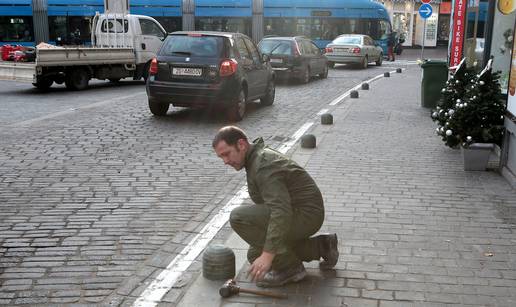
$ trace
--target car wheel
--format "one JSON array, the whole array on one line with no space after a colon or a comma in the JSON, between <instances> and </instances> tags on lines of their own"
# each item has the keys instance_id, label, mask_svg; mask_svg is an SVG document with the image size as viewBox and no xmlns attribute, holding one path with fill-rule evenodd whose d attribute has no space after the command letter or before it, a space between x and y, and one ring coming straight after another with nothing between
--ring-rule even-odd
<instances>
[{"instance_id":1,"label":"car wheel","mask_svg":"<svg viewBox=\"0 0 516 307\"><path fill-rule=\"evenodd\" d=\"M267 92L265 96L260 99L260 103L265 106L269 106L273 104L275 97L275 84L273 79L271 79L267 88Z\"/></svg>"},{"instance_id":2,"label":"car wheel","mask_svg":"<svg viewBox=\"0 0 516 307\"><path fill-rule=\"evenodd\" d=\"M227 109L227 116L230 121L239 121L243 119L246 111L246 95L244 89L241 89L238 96L231 106Z\"/></svg>"},{"instance_id":3,"label":"car wheel","mask_svg":"<svg viewBox=\"0 0 516 307\"><path fill-rule=\"evenodd\" d=\"M148 102L149 108L152 114L156 116L165 116L169 108L169 104L168 103L164 103L154 100L149 99Z\"/></svg>"},{"instance_id":4,"label":"car wheel","mask_svg":"<svg viewBox=\"0 0 516 307\"><path fill-rule=\"evenodd\" d=\"M44 78L38 78L36 83L33 83L34 86L39 90L44 91L49 89L53 83L53 81L52 79Z\"/></svg>"},{"instance_id":5,"label":"car wheel","mask_svg":"<svg viewBox=\"0 0 516 307\"><path fill-rule=\"evenodd\" d=\"M306 67L308 68L304 71L303 75L300 80L302 82L300 83L306 84L310 82L310 76L311 72L310 71L310 67Z\"/></svg>"},{"instance_id":6,"label":"car wheel","mask_svg":"<svg viewBox=\"0 0 516 307\"><path fill-rule=\"evenodd\" d=\"M88 86L89 81L90 77L88 72L84 69L77 69L71 71L66 75L65 80L65 84L68 89L75 90L82 90L87 88Z\"/></svg>"},{"instance_id":7,"label":"car wheel","mask_svg":"<svg viewBox=\"0 0 516 307\"><path fill-rule=\"evenodd\" d=\"M331 62L329 61L327 65L328 65L329 68L334 68L335 66L335 62Z\"/></svg>"},{"instance_id":8,"label":"car wheel","mask_svg":"<svg viewBox=\"0 0 516 307\"><path fill-rule=\"evenodd\" d=\"M328 66L325 66L324 69L323 74L322 72L319 76L323 79L327 78L328 74Z\"/></svg>"},{"instance_id":9,"label":"car wheel","mask_svg":"<svg viewBox=\"0 0 516 307\"><path fill-rule=\"evenodd\" d=\"M366 55L363 59L363 60L361 64L361 68L366 69L368 66L368 56Z\"/></svg>"},{"instance_id":10,"label":"car wheel","mask_svg":"<svg viewBox=\"0 0 516 307\"><path fill-rule=\"evenodd\" d=\"M381 66L382 64L383 59L383 55L384 54L380 53L378 60L375 62L377 66Z\"/></svg>"}]
</instances>

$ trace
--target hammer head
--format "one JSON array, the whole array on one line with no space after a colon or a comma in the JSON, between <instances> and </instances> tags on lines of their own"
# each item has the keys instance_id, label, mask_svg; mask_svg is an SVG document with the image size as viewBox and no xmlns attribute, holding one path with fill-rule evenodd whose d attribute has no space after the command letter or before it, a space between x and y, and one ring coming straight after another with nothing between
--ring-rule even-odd
<instances>
[{"instance_id":1,"label":"hammer head","mask_svg":"<svg viewBox=\"0 0 516 307\"><path fill-rule=\"evenodd\" d=\"M225 282L219 290L219 294L223 297L225 298L238 294L239 290L239 289L236 285L236 281L233 279L229 279L229 280Z\"/></svg>"}]
</instances>

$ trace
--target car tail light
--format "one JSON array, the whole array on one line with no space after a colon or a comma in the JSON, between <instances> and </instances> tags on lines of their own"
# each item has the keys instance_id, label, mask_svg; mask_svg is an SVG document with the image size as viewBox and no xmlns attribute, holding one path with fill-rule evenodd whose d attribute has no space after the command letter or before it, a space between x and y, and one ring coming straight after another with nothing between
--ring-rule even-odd
<instances>
[{"instance_id":1,"label":"car tail light","mask_svg":"<svg viewBox=\"0 0 516 307\"><path fill-rule=\"evenodd\" d=\"M222 77L233 75L237 71L238 63L233 59L226 59L221 62L220 67L219 75Z\"/></svg>"},{"instance_id":2,"label":"car tail light","mask_svg":"<svg viewBox=\"0 0 516 307\"><path fill-rule=\"evenodd\" d=\"M151 61L149 69L149 75L156 75L158 71L158 62L156 58L153 58Z\"/></svg>"},{"instance_id":3,"label":"car tail light","mask_svg":"<svg viewBox=\"0 0 516 307\"><path fill-rule=\"evenodd\" d=\"M361 51L362 50L358 47L354 48L351 49L352 53L360 53Z\"/></svg>"},{"instance_id":4,"label":"car tail light","mask_svg":"<svg viewBox=\"0 0 516 307\"><path fill-rule=\"evenodd\" d=\"M326 47L325 49L326 53L332 53L333 52L333 48L329 47Z\"/></svg>"},{"instance_id":5,"label":"car tail light","mask_svg":"<svg viewBox=\"0 0 516 307\"><path fill-rule=\"evenodd\" d=\"M199 33L188 33L188 36L193 37L202 37L203 35Z\"/></svg>"}]
</instances>

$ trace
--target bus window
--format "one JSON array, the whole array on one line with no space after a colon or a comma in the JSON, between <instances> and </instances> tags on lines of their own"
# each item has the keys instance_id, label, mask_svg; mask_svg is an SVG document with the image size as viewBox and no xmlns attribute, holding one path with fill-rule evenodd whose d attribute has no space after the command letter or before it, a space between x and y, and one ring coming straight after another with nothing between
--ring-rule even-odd
<instances>
[{"instance_id":1,"label":"bus window","mask_svg":"<svg viewBox=\"0 0 516 307\"><path fill-rule=\"evenodd\" d=\"M0 41L7 42L29 42L34 40L33 36L34 37L32 21L32 17L26 16L0 16Z\"/></svg>"},{"instance_id":2,"label":"bus window","mask_svg":"<svg viewBox=\"0 0 516 307\"><path fill-rule=\"evenodd\" d=\"M91 39L91 16L48 16L49 26L49 36L50 40L56 41L59 36L62 42L68 44L76 43L77 44L83 43Z\"/></svg>"},{"instance_id":3,"label":"bus window","mask_svg":"<svg viewBox=\"0 0 516 307\"><path fill-rule=\"evenodd\" d=\"M181 17L166 17L158 16L154 17L153 15L153 18L157 20L164 28L168 33L169 33L182 30L182 22Z\"/></svg>"},{"instance_id":4,"label":"bus window","mask_svg":"<svg viewBox=\"0 0 516 307\"><path fill-rule=\"evenodd\" d=\"M251 18L222 17L195 17L195 29L202 31L213 31L232 32L236 32L245 34L250 37L251 33Z\"/></svg>"}]
</instances>

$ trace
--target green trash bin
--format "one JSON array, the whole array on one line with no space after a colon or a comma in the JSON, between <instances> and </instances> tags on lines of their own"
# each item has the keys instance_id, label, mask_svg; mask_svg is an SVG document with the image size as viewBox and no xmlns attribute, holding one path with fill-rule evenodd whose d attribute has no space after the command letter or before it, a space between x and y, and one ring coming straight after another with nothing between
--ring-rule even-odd
<instances>
[{"instance_id":1,"label":"green trash bin","mask_svg":"<svg viewBox=\"0 0 516 307\"><path fill-rule=\"evenodd\" d=\"M441 90L445 85L448 78L448 69L446 61L438 60L426 60L421 66L423 70L422 76L421 93L421 106L427 108L435 108L440 97Z\"/></svg>"}]
</instances>

